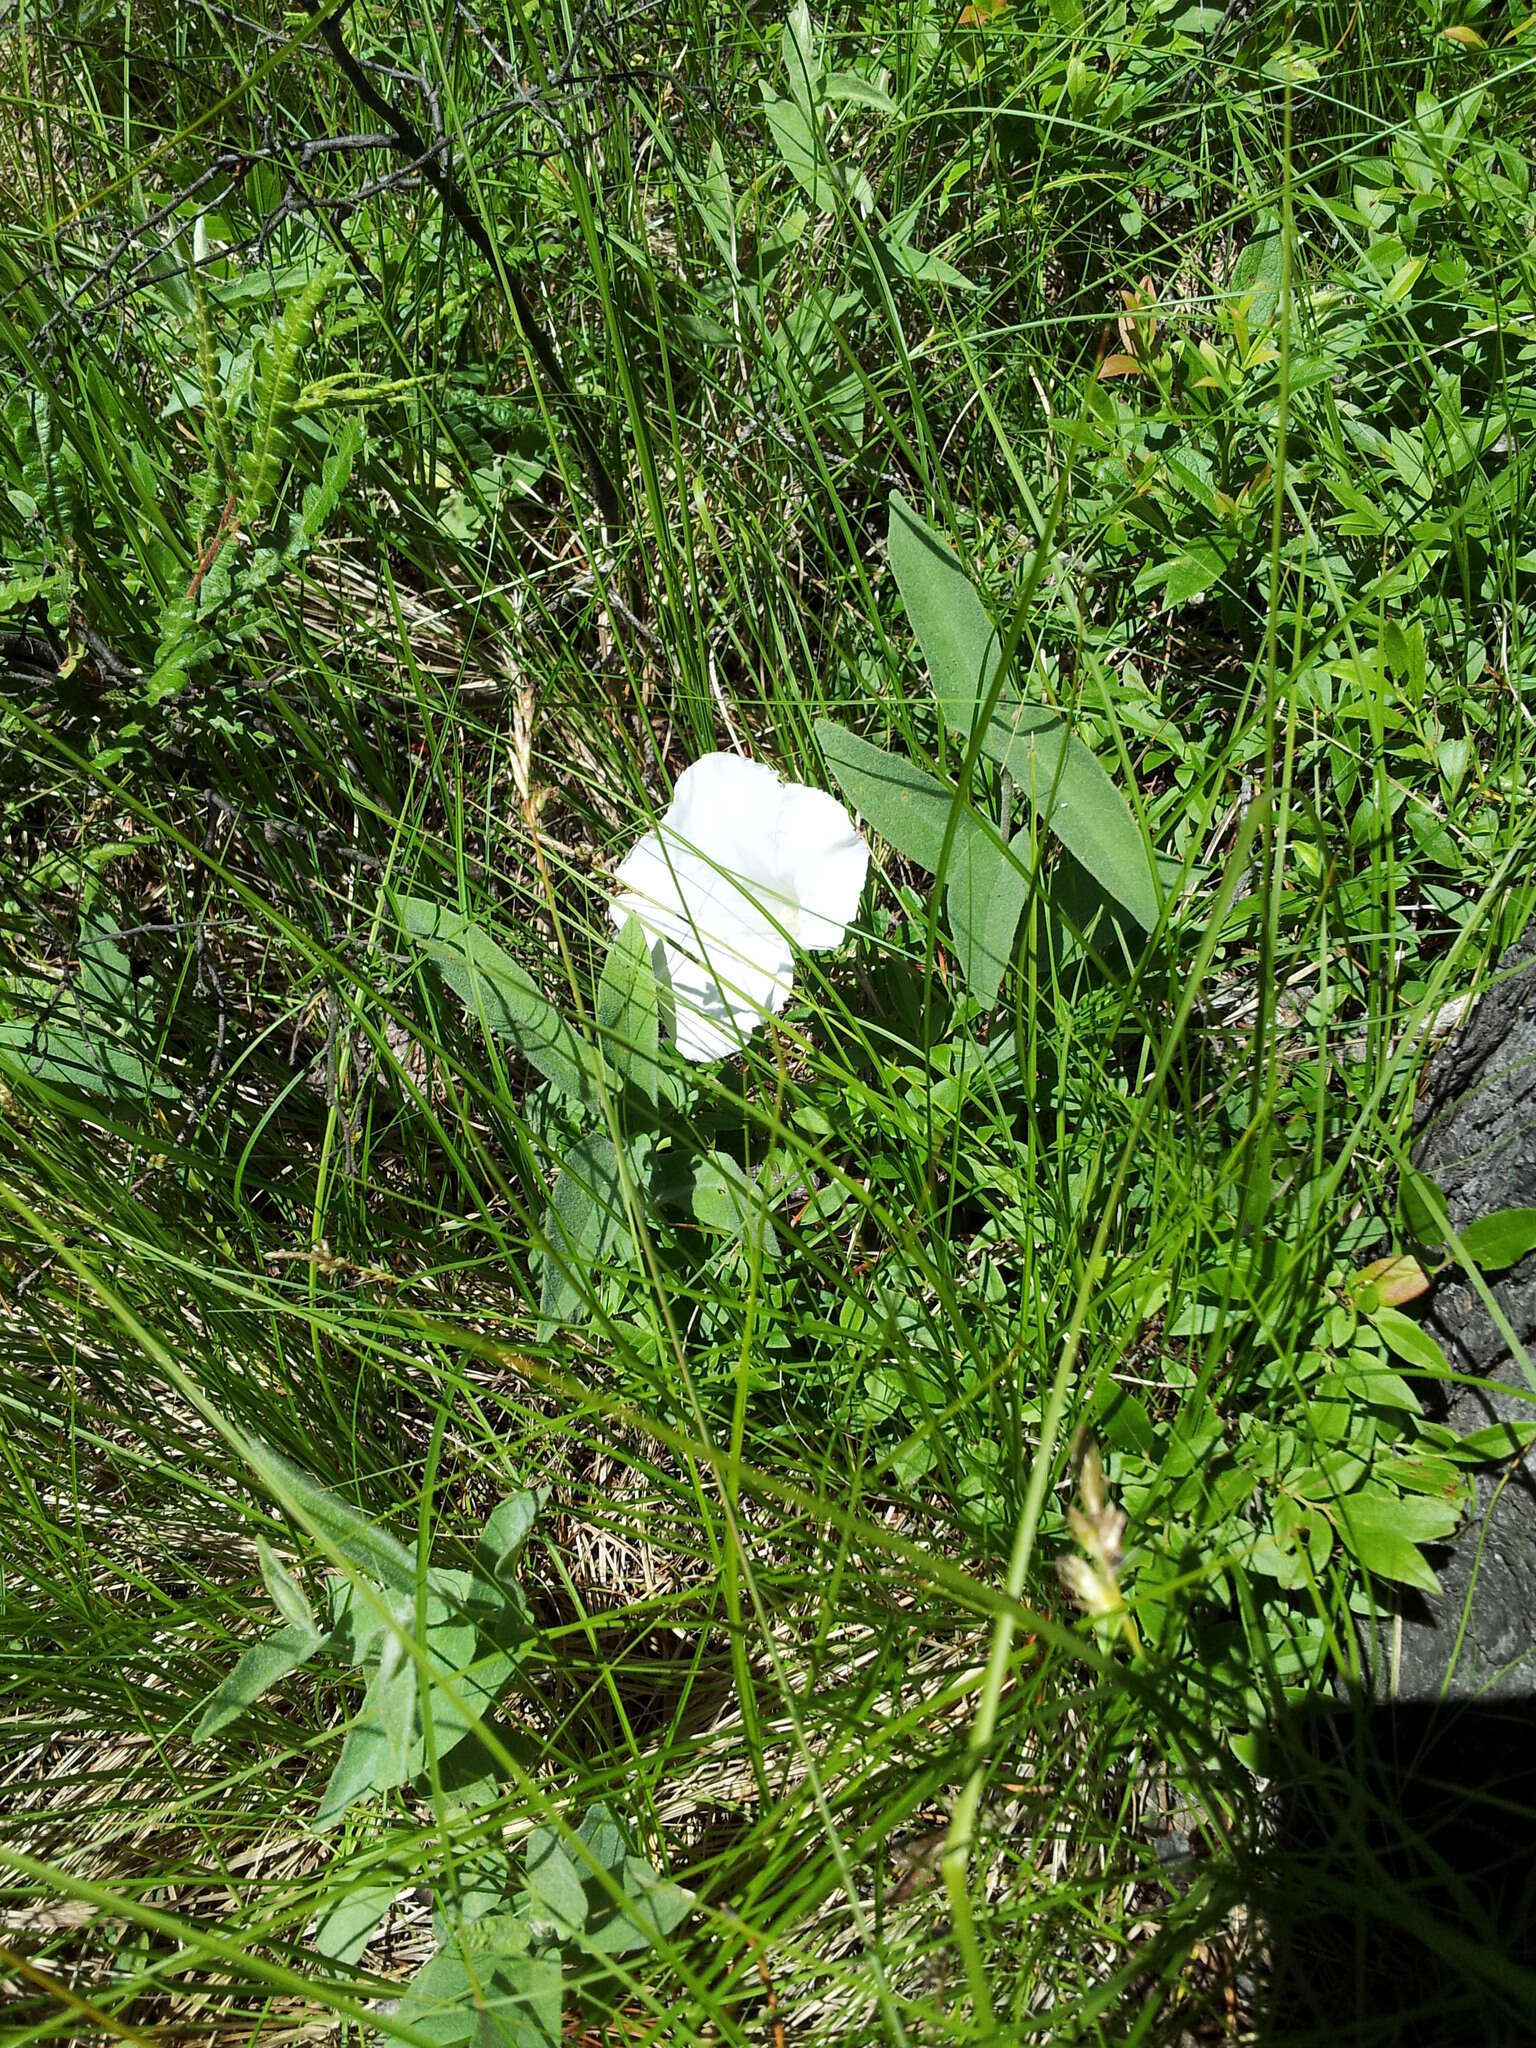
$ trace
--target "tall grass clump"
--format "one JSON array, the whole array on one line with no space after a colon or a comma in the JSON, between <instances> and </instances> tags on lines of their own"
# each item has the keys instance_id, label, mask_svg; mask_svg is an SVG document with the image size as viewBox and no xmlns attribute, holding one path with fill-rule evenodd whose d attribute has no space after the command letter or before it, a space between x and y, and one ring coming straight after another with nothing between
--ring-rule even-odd
<instances>
[{"instance_id":1,"label":"tall grass clump","mask_svg":"<svg viewBox=\"0 0 1536 2048\"><path fill-rule=\"evenodd\" d=\"M1521 2040L1536 1986L1528 1938L1477 1904L1430 1908L1354 1782L1325 1780L1333 1861L1292 1830L1285 1787L1315 1769L1317 1711L1370 1696L1382 1624L1423 1596L1489 1455L1435 1419L1445 1359L1412 1312L1436 1259L1399 1197L1424 1063L1524 932L1534 901L1536 250L1531 23L1503 5L886 4L844 11L656 5L67 6L6 16L0 255L0 1268L1 1958L6 2040L697 2043ZM697 760L744 755L844 802L873 858L844 943L796 955L793 999L718 1061L681 1058L646 932L612 921L613 872ZM1412 2032L1390 2034L1360 1955L1413 1943ZM1312 1966L1282 1910L1304 1895L1345 1915L1344 1945Z\"/></svg>"}]
</instances>

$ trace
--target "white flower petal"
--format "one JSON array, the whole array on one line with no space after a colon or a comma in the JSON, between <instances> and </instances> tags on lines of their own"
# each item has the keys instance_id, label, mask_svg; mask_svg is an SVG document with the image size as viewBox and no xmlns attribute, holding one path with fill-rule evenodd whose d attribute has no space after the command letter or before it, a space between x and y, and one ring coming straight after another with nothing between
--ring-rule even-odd
<instances>
[{"instance_id":1,"label":"white flower petal","mask_svg":"<svg viewBox=\"0 0 1536 2048\"><path fill-rule=\"evenodd\" d=\"M868 852L843 806L828 794L799 785L785 786L769 767L733 755L711 754L684 771L658 828L644 835L616 871L620 892L609 909L616 926L636 914L653 942L656 978L672 995L674 1037L689 1060L715 1060L738 1050L766 1015L782 1011L794 982L791 941L818 949L837 945L856 910L867 868Z\"/></svg>"},{"instance_id":2,"label":"white flower petal","mask_svg":"<svg viewBox=\"0 0 1536 2048\"><path fill-rule=\"evenodd\" d=\"M783 791L777 826L777 865L799 909L793 936L809 951L838 947L857 911L867 872L869 851L843 804L826 792L801 784L789 784Z\"/></svg>"},{"instance_id":3,"label":"white flower petal","mask_svg":"<svg viewBox=\"0 0 1536 2048\"><path fill-rule=\"evenodd\" d=\"M736 755L716 752L702 757L680 775L662 827L669 838L704 855L713 866L746 882L776 888L780 881L773 865L776 827L784 785L772 768Z\"/></svg>"},{"instance_id":4,"label":"white flower petal","mask_svg":"<svg viewBox=\"0 0 1536 2048\"><path fill-rule=\"evenodd\" d=\"M696 946L685 948L664 939L656 947L657 982L672 992L673 1030L679 1050L691 1060L714 1060L739 1051L768 1014L777 1014L784 1006L792 989L793 963L788 945L779 934L766 927L756 931L742 930L733 945L716 934L703 954Z\"/></svg>"}]
</instances>

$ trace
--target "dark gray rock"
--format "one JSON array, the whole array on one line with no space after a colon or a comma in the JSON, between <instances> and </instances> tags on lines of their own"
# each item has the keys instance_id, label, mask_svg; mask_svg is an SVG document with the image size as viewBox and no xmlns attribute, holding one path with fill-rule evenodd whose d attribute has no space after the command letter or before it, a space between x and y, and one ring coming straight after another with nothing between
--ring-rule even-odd
<instances>
[{"instance_id":1,"label":"dark gray rock","mask_svg":"<svg viewBox=\"0 0 1536 2048\"><path fill-rule=\"evenodd\" d=\"M1478 1471L1474 1510L1457 1536L1432 1556L1444 1590L1440 1599L1404 1602L1395 1691L1399 1698L1536 1697L1536 1449L1522 1459ZM1536 1204L1536 932L1534 926L1505 958L1500 974L1464 1028L1431 1060L1416 1120L1413 1160L1442 1189L1451 1221L1460 1230L1493 1210ZM1438 1284L1425 1319L1457 1371L1479 1376L1482 1386L1451 1389L1443 1418L1460 1433L1536 1416L1528 1380L1480 1301L1460 1278ZM1536 1257L1535 1253L1492 1282L1492 1294L1528 1352L1536 1352Z\"/></svg>"}]
</instances>

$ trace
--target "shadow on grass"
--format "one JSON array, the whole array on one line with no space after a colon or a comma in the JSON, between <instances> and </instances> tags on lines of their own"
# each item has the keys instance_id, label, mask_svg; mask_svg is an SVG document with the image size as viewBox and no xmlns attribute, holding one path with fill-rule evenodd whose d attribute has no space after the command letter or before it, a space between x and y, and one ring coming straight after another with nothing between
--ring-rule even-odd
<instances>
[{"instance_id":1,"label":"shadow on grass","mask_svg":"<svg viewBox=\"0 0 1536 2048\"><path fill-rule=\"evenodd\" d=\"M1371 1704L1299 1720L1280 1739L1284 1765L1274 1765L1277 1831L1255 1870L1250 1896L1271 1957L1258 2039L1268 2048L1366 2048L1366 2044L1403 2044L1403 2048L1521 2048L1536 2041L1536 1701Z\"/></svg>"}]
</instances>

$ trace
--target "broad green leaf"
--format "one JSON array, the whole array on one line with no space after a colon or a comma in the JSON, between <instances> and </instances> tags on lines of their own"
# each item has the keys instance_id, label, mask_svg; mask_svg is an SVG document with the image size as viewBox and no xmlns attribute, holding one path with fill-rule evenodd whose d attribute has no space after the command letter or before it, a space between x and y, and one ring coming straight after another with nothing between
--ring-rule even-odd
<instances>
[{"instance_id":1,"label":"broad green leaf","mask_svg":"<svg viewBox=\"0 0 1536 2048\"><path fill-rule=\"evenodd\" d=\"M133 978L130 959L120 942L122 934L98 897L82 918L79 940L80 998L92 1024L111 1033L123 1035L134 1047L142 1047L146 1023L143 1000Z\"/></svg>"},{"instance_id":2,"label":"broad green leaf","mask_svg":"<svg viewBox=\"0 0 1536 2048\"><path fill-rule=\"evenodd\" d=\"M995 1002L1029 883L1023 868L965 808L956 821L947 864L946 909L961 969L983 1005ZM828 764L843 793L874 829L901 853L933 874L939 869L955 794L926 772L823 719L815 729Z\"/></svg>"},{"instance_id":3,"label":"broad green leaf","mask_svg":"<svg viewBox=\"0 0 1536 2048\"><path fill-rule=\"evenodd\" d=\"M486 1028L509 1040L524 1059L557 1089L583 1102L593 1098L594 1055L539 990L528 975L478 924L447 907L409 895L399 900L403 927L433 963L445 982Z\"/></svg>"},{"instance_id":4,"label":"broad green leaf","mask_svg":"<svg viewBox=\"0 0 1536 2048\"><path fill-rule=\"evenodd\" d=\"M264 1583L273 1603L286 1624L303 1632L319 1634L313 1612L300 1584L271 1550L263 1538L257 1537L258 1559Z\"/></svg>"},{"instance_id":5,"label":"broad green leaf","mask_svg":"<svg viewBox=\"0 0 1536 2048\"><path fill-rule=\"evenodd\" d=\"M983 754L1007 771L1043 822L1110 897L1145 930L1150 930L1159 917L1157 892L1145 842L1128 805L1093 754L1053 712L1015 699L1005 699L993 714L983 744Z\"/></svg>"},{"instance_id":6,"label":"broad green leaf","mask_svg":"<svg viewBox=\"0 0 1536 2048\"><path fill-rule=\"evenodd\" d=\"M385 1917L399 1890L394 1884L366 1886L346 1894L319 1924L314 1943L314 1952L319 1956L346 1966L357 1962Z\"/></svg>"},{"instance_id":7,"label":"broad green leaf","mask_svg":"<svg viewBox=\"0 0 1536 2048\"><path fill-rule=\"evenodd\" d=\"M1504 1421L1478 1429L1460 1438L1455 1447L1455 1455L1467 1460L1496 1462L1523 1454L1536 1440L1536 1419L1525 1421Z\"/></svg>"},{"instance_id":8,"label":"broad green leaf","mask_svg":"<svg viewBox=\"0 0 1536 2048\"><path fill-rule=\"evenodd\" d=\"M381 1645L380 1662L355 1721L349 1729L314 1819L315 1828L324 1829L337 1823L356 1800L372 1791L386 1791L404 1783L409 1775L417 1698L417 1665L393 1629Z\"/></svg>"},{"instance_id":9,"label":"broad green leaf","mask_svg":"<svg viewBox=\"0 0 1536 2048\"><path fill-rule=\"evenodd\" d=\"M643 1950L666 1938L693 1909L693 1894L662 1878L641 1858L629 1854L624 1860L621 1884L627 1899L623 1909L615 1908L585 1937L581 1945L590 1952L617 1958Z\"/></svg>"},{"instance_id":10,"label":"broad green leaf","mask_svg":"<svg viewBox=\"0 0 1536 2048\"><path fill-rule=\"evenodd\" d=\"M1246 321L1249 334L1256 335L1274 318L1281 286L1283 255L1280 231L1273 229L1255 234L1240 252L1232 268L1228 286L1228 298Z\"/></svg>"},{"instance_id":11,"label":"broad green leaf","mask_svg":"<svg viewBox=\"0 0 1536 2048\"><path fill-rule=\"evenodd\" d=\"M905 236L897 233L893 226L888 232L872 236L875 243L897 271L912 281L946 287L951 290L970 291L977 289L976 285L960 271L935 253L918 250Z\"/></svg>"},{"instance_id":12,"label":"broad green leaf","mask_svg":"<svg viewBox=\"0 0 1536 2048\"><path fill-rule=\"evenodd\" d=\"M493 1584L510 1572L521 1552L537 1516L539 1504L538 1496L530 1491L522 1491L503 1500L488 1518L475 1549L476 1569Z\"/></svg>"},{"instance_id":13,"label":"broad green leaf","mask_svg":"<svg viewBox=\"0 0 1536 2048\"><path fill-rule=\"evenodd\" d=\"M606 1803L597 1802L589 1810L578 1831L578 1837L599 1865L613 1875L621 1870L629 1850L625 1834Z\"/></svg>"},{"instance_id":14,"label":"broad green leaf","mask_svg":"<svg viewBox=\"0 0 1536 2048\"><path fill-rule=\"evenodd\" d=\"M988 1009L996 1002L1004 975L1012 961L1014 938L1028 889L1028 878L1019 862L975 829L959 838L946 891L946 910L956 952L968 988Z\"/></svg>"},{"instance_id":15,"label":"broad green leaf","mask_svg":"<svg viewBox=\"0 0 1536 2048\"><path fill-rule=\"evenodd\" d=\"M610 1258L627 1262L632 1250L632 1238L624 1208L619 1163L613 1143L604 1132L586 1136L571 1152L558 1178L546 1226L552 1247L545 1257L540 1309L544 1327L587 1312L592 1292L584 1282L591 1271Z\"/></svg>"},{"instance_id":16,"label":"broad green leaf","mask_svg":"<svg viewBox=\"0 0 1536 2048\"><path fill-rule=\"evenodd\" d=\"M833 71L823 81L823 95L829 102L861 105L894 118L899 111L895 102L882 84L861 74L845 71Z\"/></svg>"},{"instance_id":17,"label":"broad green leaf","mask_svg":"<svg viewBox=\"0 0 1536 2048\"><path fill-rule=\"evenodd\" d=\"M561 2036L562 1983L560 1958L496 1953L477 1945L468 1955L458 1944L437 1951L410 1982L394 2017L436 2048L457 2048L472 2041L476 2048L558 2048Z\"/></svg>"},{"instance_id":18,"label":"broad green leaf","mask_svg":"<svg viewBox=\"0 0 1536 2048\"><path fill-rule=\"evenodd\" d=\"M1123 1386L1107 1371L1101 1370L1094 1381L1091 1408L1094 1429L1114 1448L1141 1456L1151 1456L1156 1444L1157 1434L1146 1405L1131 1388Z\"/></svg>"},{"instance_id":19,"label":"broad green leaf","mask_svg":"<svg viewBox=\"0 0 1536 2048\"><path fill-rule=\"evenodd\" d=\"M721 1233L744 1242L759 1236L764 1265L779 1257L779 1247L763 1191L728 1154L711 1151L694 1163L690 1202L692 1217L704 1230Z\"/></svg>"},{"instance_id":20,"label":"broad green leaf","mask_svg":"<svg viewBox=\"0 0 1536 2048\"><path fill-rule=\"evenodd\" d=\"M244 1455L272 1497L302 1528L392 1593L415 1595L416 1557L384 1529L373 1523L359 1510L321 1486L299 1467L254 1437L243 1437Z\"/></svg>"},{"instance_id":21,"label":"broad green leaf","mask_svg":"<svg viewBox=\"0 0 1536 2048\"><path fill-rule=\"evenodd\" d=\"M177 1090L159 1081L138 1054L103 1030L89 1032L53 1019L12 1019L0 1021L0 1071L11 1058L23 1073L42 1083L109 1100L175 1100Z\"/></svg>"},{"instance_id":22,"label":"broad green leaf","mask_svg":"<svg viewBox=\"0 0 1536 2048\"><path fill-rule=\"evenodd\" d=\"M997 634L969 577L943 537L933 530L904 498L893 493L889 507L888 544L891 565L946 725L968 741L980 706L994 678L999 657Z\"/></svg>"},{"instance_id":23,"label":"broad green leaf","mask_svg":"<svg viewBox=\"0 0 1536 2048\"><path fill-rule=\"evenodd\" d=\"M555 1830L540 1826L529 1835L525 1859L525 1880L528 1890L539 1909L553 1918L562 1934L578 1932L585 1928L588 1914L588 1901L582 1878L562 1847Z\"/></svg>"},{"instance_id":24,"label":"broad green leaf","mask_svg":"<svg viewBox=\"0 0 1536 2048\"><path fill-rule=\"evenodd\" d=\"M1436 1540L1452 1532L1458 1519L1456 1510L1428 1498L1373 1494L1348 1497L1338 1503L1337 1512L1341 1536L1357 1560L1371 1573L1433 1594L1440 1592L1440 1582L1417 1546L1422 1542Z\"/></svg>"},{"instance_id":25,"label":"broad green leaf","mask_svg":"<svg viewBox=\"0 0 1536 2048\"><path fill-rule=\"evenodd\" d=\"M1391 1352L1405 1362L1437 1377L1445 1377L1451 1369L1440 1344L1419 1324L1396 1308L1384 1304L1373 1312L1369 1320Z\"/></svg>"},{"instance_id":26,"label":"broad green leaf","mask_svg":"<svg viewBox=\"0 0 1536 2048\"><path fill-rule=\"evenodd\" d=\"M1416 1414L1422 1412L1420 1400L1408 1382L1385 1365L1378 1354L1357 1348L1339 1367L1332 1377L1337 1382L1372 1405Z\"/></svg>"},{"instance_id":27,"label":"broad green leaf","mask_svg":"<svg viewBox=\"0 0 1536 2048\"><path fill-rule=\"evenodd\" d=\"M1513 1207L1493 1212L1473 1222L1460 1232L1461 1247L1480 1269L1498 1271L1517 1263L1536 1247L1536 1207Z\"/></svg>"},{"instance_id":28,"label":"broad green leaf","mask_svg":"<svg viewBox=\"0 0 1536 2048\"><path fill-rule=\"evenodd\" d=\"M854 735L828 719L820 719L814 727L819 746L840 789L871 827L900 853L930 873L937 873L951 811L957 802L956 793L906 759ZM963 806L953 839L956 846L967 835L970 820Z\"/></svg>"},{"instance_id":29,"label":"broad green leaf","mask_svg":"<svg viewBox=\"0 0 1536 2048\"><path fill-rule=\"evenodd\" d=\"M839 192L866 212L873 204L873 193L862 170L830 160L822 136L820 114L811 116L792 99L782 97L762 86L763 109L778 156L817 209L826 215L836 211Z\"/></svg>"},{"instance_id":30,"label":"broad green leaf","mask_svg":"<svg viewBox=\"0 0 1536 2048\"><path fill-rule=\"evenodd\" d=\"M327 1640L318 1631L290 1625L245 1649L234 1669L208 1700L193 1736L194 1742L204 1742L244 1714L269 1689L311 1659Z\"/></svg>"},{"instance_id":31,"label":"broad green leaf","mask_svg":"<svg viewBox=\"0 0 1536 2048\"><path fill-rule=\"evenodd\" d=\"M806 0L795 0L787 14L780 38L780 52L792 95L797 105L809 114L813 110L822 81L822 65L814 23Z\"/></svg>"},{"instance_id":32,"label":"broad green leaf","mask_svg":"<svg viewBox=\"0 0 1536 2048\"><path fill-rule=\"evenodd\" d=\"M1444 1195L1432 1177L1415 1168L1405 1168L1399 1176L1398 1200L1399 1212L1407 1231L1421 1243L1432 1247L1443 1243L1445 1234L1441 1219L1445 1213Z\"/></svg>"},{"instance_id":33,"label":"broad green leaf","mask_svg":"<svg viewBox=\"0 0 1536 2048\"><path fill-rule=\"evenodd\" d=\"M1107 894L1146 930L1156 924L1158 895L1145 843L1128 805L1089 749L1053 710L1006 695L989 718L982 754L1007 771L1036 812ZM996 632L967 573L947 543L898 495L890 505L889 548L893 570L921 649L944 723L967 743L994 679L1000 652Z\"/></svg>"},{"instance_id":34,"label":"broad green leaf","mask_svg":"<svg viewBox=\"0 0 1536 2048\"><path fill-rule=\"evenodd\" d=\"M630 916L609 950L600 978L597 1013L600 1042L611 1065L654 1106L658 1097L659 1003L648 936L638 917Z\"/></svg>"}]
</instances>

